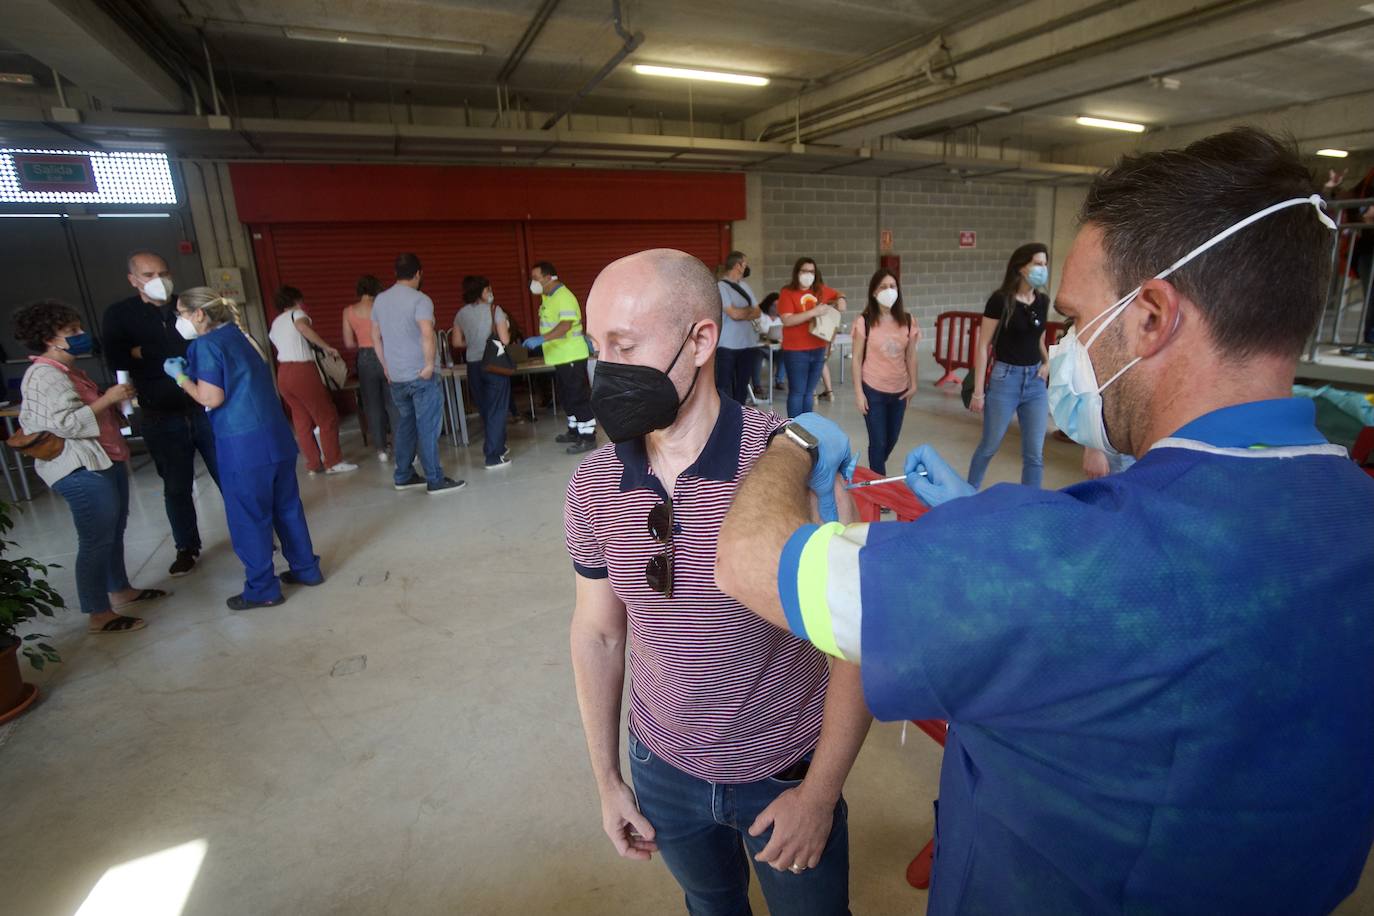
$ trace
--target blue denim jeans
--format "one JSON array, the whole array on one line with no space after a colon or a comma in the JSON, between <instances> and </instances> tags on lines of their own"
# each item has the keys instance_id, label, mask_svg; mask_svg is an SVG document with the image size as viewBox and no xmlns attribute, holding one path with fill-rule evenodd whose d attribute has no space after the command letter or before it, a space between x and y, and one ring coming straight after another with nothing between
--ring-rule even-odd
<instances>
[{"instance_id":1,"label":"blue denim jeans","mask_svg":"<svg viewBox=\"0 0 1374 916\"><path fill-rule=\"evenodd\" d=\"M825 347L806 350L782 350L783 362L786 367L789 418L795 418L801 414L812 411L814 404L814 393L821 380L827 352Z\"/></svg>"},{"instance_id":2,"label":"blue denim jeans","mask_svg":"<svg viewBox=\"0 0 1374 916\"><path fill-rule=\"evenodd\" d=\"M747 834L756 817L781 794L801 782L772 779L740 784L717 784L694 778L658 758L630 733L629 751L632 779L640 810L655 830L655 840L666 865L684 891L688 912L694 916L750 916L748 894L750 861L765 848L772 835L771 829L755 839ZM790 916L845 916L848 912L848 843L846 802L842 799L836 804L833 827L818 866L798 874L776 870L764 862L753 863L771 913Z\"/></svg>"},{"instance_id":3,"label":"blue denim jeans","mask_svg":"<svg viewBox=\"0 0 1374 916\"><path fill-rule=\"evenodd\" d=\"M967 481L975 488L981 487L988 465L999 448L1014 414L1020 422L1023 462L1021 484L1040 488L1043 477L1043 445L1048 423L1048 401L1045 381L1039 377L1039 364L1021 366L995 361L985 394L982 438L974 453Z\"/></svg>"},{"instance_id":4,"label":"blue denim jeans","mask_svg":"<svg viewBox=\"0 0 1374 916\"><path fill-rule=\"evenodd\" d=\"M486 373L479 362L467 362L469 388L483 421L484 431L483 451L486 465L497 464L506 450L507 420L511 397L511 377Z\"/></svg>"},{"instance_id":5,"label":"blue denim jeans","mask_svg":"<svg viewBox=\"0 0 1374 916\"><path fill-rule=\"evenodd\" d=\"M417 449L426 480L432 487L442 482L444 474L439 458L438 441L442 431L444 398L437 377L391 384L391 393L396 412L396 425L393 431L395 459L395 483L404 483L412 475Z\"/></svg>"},{"instance_id":6,"label":"blue denim jeans","mask_svg":"<svg viewBox=\"0 0 1374 916\"><path fill-rule=\"evenodd\" d=\"M93 614L111 610L110 594L130 587L125 566L123 541L129 506L129 484L126 463L117 460L111 468L99 471L78 468L52 486L68 502L78 534L78 549L75 572L78 595L82 613Z\"/></svg>"},{"instance_id":7,"label":"blue denim jeans","mask_svg":"<svg viewBox=\"0 0 1374 916\"><path fill-rule=\"evenodd\" d=\"M758 349L754 348L731 349L718 347L716 351L716 383L721 394L743 404L747 403L750 385L753 383L759 361L762 355Z\"/></svg>"},{"instance_id":8,"label":"blue denim jeans","mask_svg":"<svg viewBox=\"0 0 1374 916\"><path fill-rule=\"evenodd\" d=\"M869 409L864 418L869 438L868 455L870 468L881 476L886 476L886 463L899 439L908 402L899 395L879 391L863 383L863 390Z\"/></svg>"},{"instance_id":9,"label":"blue denim jeans","mask_svg":"<svg viewBox=\"0 0 1374 916\"><path fill-rule=\"evenodd\" d=\"M193 492L195 453L199 451L212 479L219 483L214 437L207 412L197 406L186 413L163 413L147 410L142 413L140 431L160 477L164 483L164 504L177 550L199 551L202 547Z\"/></svg>"}]
</instances>

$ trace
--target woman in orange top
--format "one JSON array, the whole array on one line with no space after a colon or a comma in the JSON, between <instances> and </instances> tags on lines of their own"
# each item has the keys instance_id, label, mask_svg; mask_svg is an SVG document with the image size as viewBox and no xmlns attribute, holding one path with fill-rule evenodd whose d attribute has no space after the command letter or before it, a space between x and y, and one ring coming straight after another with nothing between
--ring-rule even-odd
<instances>
[{"instance_id":1,"label":"woman in orange top","mask_svg":"<svg viewBox=\"0 0 1374 916\"><path fill-rule=\"evenodd\" d=\"M355 289L358 301L344 308L341 314L345 349L357 350L356 368L359 381L359 397L368 425L370 445L377 450L379 462L387 462L387 436L389 429L394 428L394 408L386 375L376 355L371 336L371 316L373 299L383 288L376 276L366 275L358 279Z\"/></svg>"},{"instance_id":2,"label":"woman in orange top","mask_svg":"<svg viewBox=\"0 0 1374 916\"><path fill-rule=\"evenodd\" d=\"M813 394L822 375L829 342L810 334L810 320L828 313L846 310L846 301L841 293L824 284L814 259L802 257L794 265L790 283L779 292L777 312L783 326L782 356L787 375L789 418L813 410Z\"/></svg>"}]
</instances>

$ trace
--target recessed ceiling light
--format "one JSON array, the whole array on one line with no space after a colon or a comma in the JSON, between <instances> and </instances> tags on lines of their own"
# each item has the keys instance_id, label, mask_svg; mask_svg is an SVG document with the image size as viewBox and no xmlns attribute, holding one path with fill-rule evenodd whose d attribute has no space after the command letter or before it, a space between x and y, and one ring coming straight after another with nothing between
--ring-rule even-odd
<instances>
[{"instance_id":1,"label":"recessed ceiling light","mask_svg":"<svg viewBox=\"0 0 1374 916\"><path fill-rule=\"evenodd\" d=\"M346 44L404 50L411 50L464 55L482 55L486 47L479 43L422 37L398 36L334 30L295 26L283 26L282 31L285 36L292 39L340 44Z\"/></svg>"},{"instance_id":2,"label":"recessed ceiling light","mask_svg":"<svg viewBox=\"0 0 1374 916\"><path fill-rule=\"evenodd\" d=\"M1075 120L1079 125L1114 130L1136 133L1142 133L1147 129L1143 124L1086 116L1080 116Z\"/></svg>"},{"instance_id":3,"label":"recessed ceiling light","mask_svg":"<svg viewBox=\"0 0 1374 916\"><path fill-rule=\"evenodd\" d=\"M1316 155L1325 157L1336 158L1345 158L1350 154L1346 150L1330 148L1316 150Z\"/></svg>"},{"instance_id":4,"label":"recessed ceiling light","mask_svg":"<svg viewBox=\"0 0 1374 916\"><path fill-rule=\"evenodd\" d=\"M632 69L639 74L703 81L726 83L759 87L768 85L770 81L765 77L716 71L643 64L635 64Z\"/></svg>"}]
</instances>

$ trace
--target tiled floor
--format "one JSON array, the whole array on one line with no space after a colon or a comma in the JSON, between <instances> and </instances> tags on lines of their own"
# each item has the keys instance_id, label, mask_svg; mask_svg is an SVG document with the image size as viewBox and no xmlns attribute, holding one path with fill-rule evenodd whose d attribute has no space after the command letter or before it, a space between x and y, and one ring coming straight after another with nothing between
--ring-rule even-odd
<instances>
[{"instance_id":1,"label":"tiled floor","mask_svg":"<svg viewBox=\"0 0 1374 916\"><path fill-rule=\"evenodd\" d=\"M137 585L171 587L177 594L147 612L148 630L121 637L85 637L78 614L67 613L49 627L65 663L33 678L45 691L41 703L12 727L0 729L0 796L5 802L0 844L0 911L17 916L72 916L109 868L185 844L203 842L203 862L169 866L143 893L194 878L185 912L196 916L290 914L660 914L681 912L680 896L662 864L621 862L603 837L574 697L566 639L573 589L561 538L561 493L575 461L550 442L558 426L548 420L511 429L514 466L502 472L481 471L480 445L442 453L449 473L469 479L467 491L441 500L390 490L390 469L364 453L351 420L347 452L363 469L342 477L301 479L310 522L329 582L322 588L294 590L281 608L233 614L222 603L241 586L241 570L227 543L219 494L202 474L199 501L207 553L192 576L173 581L163 575L172 558L158 481L149 465L137 471L126 555ZM873 729L850 780L853 910L860 914L923 913L926 897L904 882L905 863L929 839L940 752L922 733L880 724ZM899 454L922 441L934 441L955 467L965 467L980 430L954 395L925 389L908 414ZM54 581L70 597L74 536L65 503L45 494L27 506L15 535L27 553L65 565ZM1046 486L1064 486L1080 477L1078 449L1052 440L1046 444ZM850 388L842 387L836 403L819 407L865 442ZM1018 440L1014 429L989 473L990 482L1019 477ZM1341 913L1374 913L1374 877L1366 881Z\"/></svg>"}]
</instances>

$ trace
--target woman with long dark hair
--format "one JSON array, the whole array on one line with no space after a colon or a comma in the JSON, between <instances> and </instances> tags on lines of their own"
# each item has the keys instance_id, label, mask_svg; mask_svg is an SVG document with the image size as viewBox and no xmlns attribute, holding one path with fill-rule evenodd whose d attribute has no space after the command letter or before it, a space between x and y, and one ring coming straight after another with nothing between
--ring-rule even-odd
<instances>
[{"instance_id":1,"label":"woman with long dark hair","mask_svg":"<svg viewBox=\"0 0 1374 916\"><path fill-rule=\"evenodd\" d=\"M922 336L918 324L904 309L898 279L892 271L884 268L875 272L869 282L867 302L863 313L852 325L854 382L856 405L864 417L869 437L869 467L880 475L886 475L886 461L894 449L902 428L905 410L917 386L917 345Z\"/></svg>"},{"instance_id":2,"label":"woman with long dark hair","mask_svg":"<svg viewBox=\"0 0 1374 916\"><path fill-rule=\"evenodd\" d=\"M829 342L810 333L809 324L813 319L832 312L846 310L846 300L841 293L825 285L814 259L804 256L795 262L790 281L779 293L777 304L778 315L783 325L782 354L787 376L788 392L788 416L794 417L812 410L814 392L821 379Z\"/></svg>"},{"instance_id":3,"label":"woman with long dark hair","mask_svg":"<svg viewBox=\"0 0 1374 916\"><path fill-rule=\"evenodd\" d=\"M1037 242L1019 246L1009 258L1003 282L986 303L974 365L974 388L969 409L983 416L983 434L972 458L967 482L980 488L988 465L1000 446L1013 415L1019 419L1022 442L1022 484L1039 487L1043 478L1043 443L1048 423L1048 402L1047 393L1048 359L1045 333L1050 299L1044 291L1049 279L1046 246ZM987 364L990 345L994 360L989 373Z\"/></svg>"}]
</instances>

